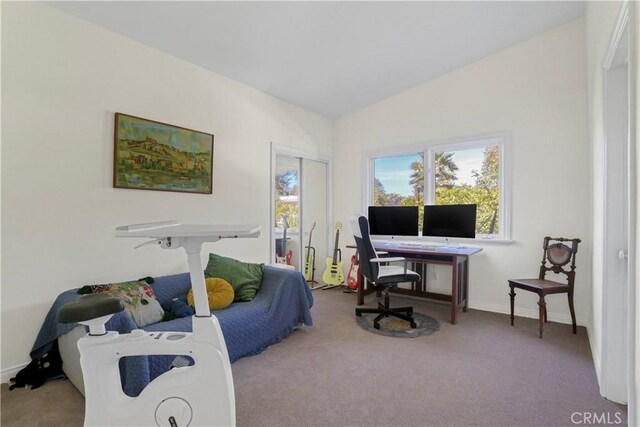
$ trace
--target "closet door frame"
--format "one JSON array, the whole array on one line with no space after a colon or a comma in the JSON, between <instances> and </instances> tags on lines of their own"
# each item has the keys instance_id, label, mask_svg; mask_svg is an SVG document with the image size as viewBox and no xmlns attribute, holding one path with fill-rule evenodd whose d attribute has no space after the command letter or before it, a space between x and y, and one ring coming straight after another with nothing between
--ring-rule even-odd
<instances>
[{"instance_id":1,"label":"closet door frame","mask_svg":"<svg viewBox=\"0 0 640 427\"><path fill-rule=\"evenodd\" d=\"M300 236L299 264L303 271L305 263L303 246L305 241L304 231L306 226L305 218L303 214L304 210L305 196L306 190L303 185L304 179L304 162L301 160L308 160L320 162L326 164L326 219L327 223L325 236L326 248L332 247L333 222L333 178L332 159L329 157L316 152L308 151L282 145L271 142L271 159L270 196L270 227L269 225L270 262L275 263L276 259L275 244L275 230L274 225L276 221L275 214L275 202L276 194L275 187L276 165L277 155L296 158L300 160L299 192ZM317 258L323 259L327 254L316 254Z\"/></svg>"}]
</instances>

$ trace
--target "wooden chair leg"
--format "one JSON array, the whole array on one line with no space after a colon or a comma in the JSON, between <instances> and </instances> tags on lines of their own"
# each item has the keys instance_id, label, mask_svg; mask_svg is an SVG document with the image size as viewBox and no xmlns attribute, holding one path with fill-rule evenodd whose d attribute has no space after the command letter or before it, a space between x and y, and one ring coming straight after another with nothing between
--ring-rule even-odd
<instances>
[{"instance_id":1,"label":"wooden chair leg","mask_svg":"<svg viewBox=\"0 0 640 427\"><path fill-rule=\"evenodd\" d=\"M577 334L576 321L573 300L573 292L569 292L568 295L568 300L570 312L572 320L572 330L573 334Z\"/></svg>"},{"instance_id":2,"label":"wooden chair leg","mask_svg":"<svg viewBox=\"0 0 640 427\"><path fill-rule=\"evenodd\" d=\"M544 323L547 323L548 322L547 313L547 309L545 304L544 311Z\"/></svg>"},{"instance_id":3,"label":"wooden chair leg","mask_svg":"<svg viewBox=\"0 0 640 427\"><path fill-rule=\"evenodd\" d=\"M514 291L514 286L510 285L510 294L509 292L510 299L510 314L511 326L515 325L514 324L514 300L516 295Z\"/></svg>"},{"instance_id":4,"label":"wooden chair leg","mask_svg":"<svg viewBox=\"0 0 640 427\"><path fill-rule=\"evenodd\" d=\"M539 338L542 338L543 331L543 327L544 321L543 323L544 312L546 309L546 304L544 294L540 294L540 298L538 303L539 307Z\"/></svg>"}]
</instances>

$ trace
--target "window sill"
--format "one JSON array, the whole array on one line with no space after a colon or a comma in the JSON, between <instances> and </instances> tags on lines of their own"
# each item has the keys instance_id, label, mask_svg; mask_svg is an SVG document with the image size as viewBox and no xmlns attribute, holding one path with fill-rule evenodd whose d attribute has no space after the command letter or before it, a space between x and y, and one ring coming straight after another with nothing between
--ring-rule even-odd
<instances>
[{"instance_id":1,"label":"window sill","mask_svg":"<svg viewBox=\"0 0 640 427\"><path fill-rule=\"evenodd\" d=\"M515 240L503 239L485 239L481 238L471 239L457 239L453 238L448 240L448 244L459 245L482 246L489 245L487 246L502 245L509 245L515 243ZM447 244L447 243L441 240L435 241L424 240L425 243L430 244Z\"/></svg>"},{"instance_id":2,"label":"window sill","mask_svg":"<svg viewBox=\"0 0 640 427\"><path fill-rule=\"evenodd\" d=\"M515 243L515 241L514 240L506 239L485 239L479 238L481 239L475 239L471 240L472 244L485 245L483 244L492 245L507 245Z\"/></svg>"},{"instance_id":3,"label":"window sill","mask_svg":"<svg viewBox=\"0 0 640 427\"><path fill-rule=\"evenodd\" d=\"M443 245L447 244L443 239L436 240L427 238L403 236L382 236L377 235L371 236L371 240L375 242L395 242L399 243L408 242L416 243L417 242L429 245ZM483 246L487 245L491 246L496 245L509 245L515 243L515 241L510 239L501 239L493 238L495 239L479 238L474 239L452 238L448 239L448 244L459 245Z\"/></svg>"}]
</instances>

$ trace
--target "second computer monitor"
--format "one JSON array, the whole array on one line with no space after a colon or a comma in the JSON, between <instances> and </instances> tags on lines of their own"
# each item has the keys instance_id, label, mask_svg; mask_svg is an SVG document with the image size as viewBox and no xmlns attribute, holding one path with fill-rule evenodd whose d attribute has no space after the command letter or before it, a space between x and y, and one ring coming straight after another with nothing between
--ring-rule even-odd
<instances>
[{"instance_id":1,"label":"second computer monitor","mask_svg":"<svg viewBox=\"0 0 640 427\"><path fill-rule=\"evenodd\" d=\"M423 236L442 237L475 238L476 216L477 206L473 204L457 205L424 205Z\"/></svg>"},{"instance_id":2,"label":"second computer monitor","mask_svg":"<svg viewBox=\"0 0 640 427\"><path fill-rule=\"evenodd\" d=\"M419 224L418 226L419 212L418 207L414 206L370 206L368 209L368 216L370 227L370 235L397 236L418 236L419 232Z\"/></svg>"}]
</instances>

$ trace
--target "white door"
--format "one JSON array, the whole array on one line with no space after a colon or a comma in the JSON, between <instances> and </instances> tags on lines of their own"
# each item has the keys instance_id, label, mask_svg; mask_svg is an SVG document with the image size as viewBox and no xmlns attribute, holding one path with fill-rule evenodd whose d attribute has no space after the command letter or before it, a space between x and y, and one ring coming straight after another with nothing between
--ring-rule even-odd
<instances>
[{"instance_id":1,"label":"white door","mask_svg":"<svg viewBox=\"0 0 640 427\"><path fill-rule=\"evenodd\" d=\"M630 303L634 296L635 274L635 144L631 129L631 113L629 51L629 32L627 19L619 19L604 65L604 126L605 148L604 205L604 244L602 320L602 362L600 390L602 395L610 400L621 403L627 403L631 393L629 377L635 375L635 367L631 364L630 339L634 318Z\"/></svg>"}]
</instances>

